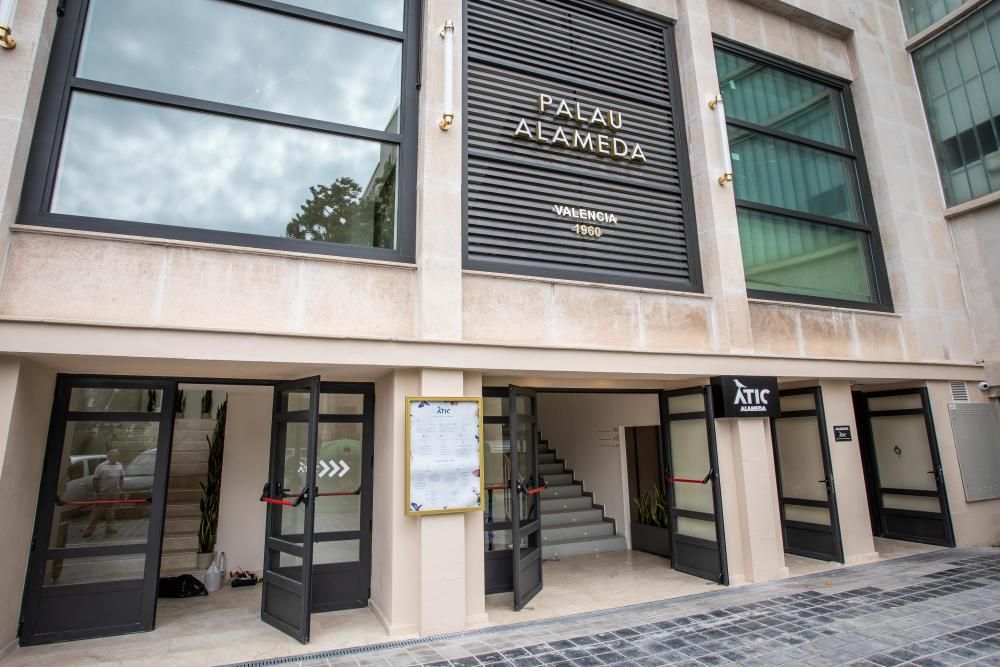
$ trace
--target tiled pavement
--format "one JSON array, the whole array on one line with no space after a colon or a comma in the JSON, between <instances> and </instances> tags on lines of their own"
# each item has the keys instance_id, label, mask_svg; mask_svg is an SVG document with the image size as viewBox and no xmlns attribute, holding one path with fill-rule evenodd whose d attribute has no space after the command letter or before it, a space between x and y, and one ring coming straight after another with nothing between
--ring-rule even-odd
<instances>
[{"instance_id":1,"label":"tiled pavement","mask_svg":"<svg viewBox=\"0 0 1000 667\"><path fill-rule=\"evenodd\" d=\"M431 665L437 666L514 665L724 665L917 665L928 666L970 664L1000 666L1000 549L954 549L786 580L617 609L470 632L290 658L257 664L286 664L313 667L332 665Z\"/></svg>"}]
</instances>

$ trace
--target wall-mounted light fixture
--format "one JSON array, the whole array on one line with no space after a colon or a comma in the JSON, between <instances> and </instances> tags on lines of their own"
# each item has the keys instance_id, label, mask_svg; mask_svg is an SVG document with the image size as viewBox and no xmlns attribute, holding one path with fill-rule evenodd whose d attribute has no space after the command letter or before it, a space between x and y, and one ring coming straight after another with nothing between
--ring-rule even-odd
<instances>
[{"instance_id":1,"label":"wall-mounted light fixture","mask_svg":"<svg viewBox=\"0 0 1000 667\"><path fill-rule=\"evenodd\" d=\"M708 102L709 108L715 111L719 133L724 159L724 174L718 178L719 185L724 187L728 183L733 182L733 173L732 158L729 143L723 97L720 94Z\"/></svg>"},{"instance_id":2,"label":"wall-mounted light fixture","mask_svg":"<svg viewBox=\"0 0 1000 667\"><path fill-rule=\"evenodd\" d=\"M454 78L454 56L453 52L455 27L453 20L447 20L439 33L444 41L443 76L443 84L444 88L442 105L443 109L442 118L439 124L440 129L446 131L451 127L454 121L454 98L453 94Z\"/></svg>"},{"instance_id":3,"label":"wall-mounted light fixture","mask_svg":"<svg viewBox=\"0 0 1000 667\"><path fill-rule=\"evenodd\" d=\"M12 27L16 4L16 0L0 0L0 48L8 49L12 49L16 47L16 41L12 36Z\"/></svg>"}]
</instances>

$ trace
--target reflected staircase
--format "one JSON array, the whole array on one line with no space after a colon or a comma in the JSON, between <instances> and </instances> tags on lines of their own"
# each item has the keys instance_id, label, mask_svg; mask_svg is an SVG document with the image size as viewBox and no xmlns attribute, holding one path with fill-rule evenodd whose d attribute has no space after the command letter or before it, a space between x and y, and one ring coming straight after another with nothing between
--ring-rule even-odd
<instances>
[{"instance_id":1,"label":"reflected staircase","mask_svg":"<svg viewBox=\"0 0 1000 667\"><path fill-rule=\"evenodd\" d=\"M621 551L626 549L625 537L616 534L615 521L604 516L604 507L594 503L592 494L584 490L582 482L576 480L572 470L567 469L555 450L549 448L547 439L540 439L539 444L539 472L549 486L540 493L543 551L543 559L554 560L571 556Z\"/></svg>"},{"instance_id":2,"label":"reflected staircase","mask_svg":"<svg viewBox=\"0 0 1000 667\"><path fill-rule=\"evenodd\" d=\"M199 419L179 418L175 419L167 494L166 513L160 565L162 577L197 571L198 535L201 520L200 503L202 492L201 483L207 479L209 445L207 439L211 437L215 424L215 419Z\"/></svg>"}]
</instances>

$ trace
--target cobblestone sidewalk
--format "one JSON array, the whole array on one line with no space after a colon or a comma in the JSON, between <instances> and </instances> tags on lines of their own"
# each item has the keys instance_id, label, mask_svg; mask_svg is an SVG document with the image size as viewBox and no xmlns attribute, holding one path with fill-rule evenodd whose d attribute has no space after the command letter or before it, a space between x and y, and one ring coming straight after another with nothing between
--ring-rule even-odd
<instances>
[{"instance_id":1,"label":"cobblestone sidewalk","mask_svg":"<svg viewBox=\"0 0 1000 667\"><path fill-rule=\"evenodd\" d=\"M556 665L560 667L600 665L811 665L953 665L968 664L1000 666L1000 549L954 549L786 580L624 608L470 632L262 662L310 667L337 665L409 666Z\"/></svg>"}]
</instances>

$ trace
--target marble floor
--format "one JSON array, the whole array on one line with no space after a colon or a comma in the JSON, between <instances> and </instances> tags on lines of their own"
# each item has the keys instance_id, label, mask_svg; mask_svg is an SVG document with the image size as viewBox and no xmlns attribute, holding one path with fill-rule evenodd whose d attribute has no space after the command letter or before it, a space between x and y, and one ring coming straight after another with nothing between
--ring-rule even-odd
<instances>
[{"instance_id":1,"label":"marble floor","mask_svg":"<svg viewBox=\"0 0 1000 667\"><path fill-rule=\"evenodd\" d=\"M20 648L1 662L2 667L33 667L53 665L136 667L167 664L181 666L208 665L248 661L373 644L410 638L406 636L389 636L369 608L313 615L311 641L308 648L260 621L260 587L236 589L226 587L208 597L159 600L155 630L151 633L78 641L45 646ZM554 618L567 615L609 609L721 590L725 587L671 570L669 560L639 552L625 552L568 558L544 563L544 590L521 612L513 612L511 594L487 596L488 627ZM878 539L876 545L881 557L887 559L933 551L936 547ZM792 577L843 568L838 564L792 556L785 557Z\"/></svg>"}]
</instances>

